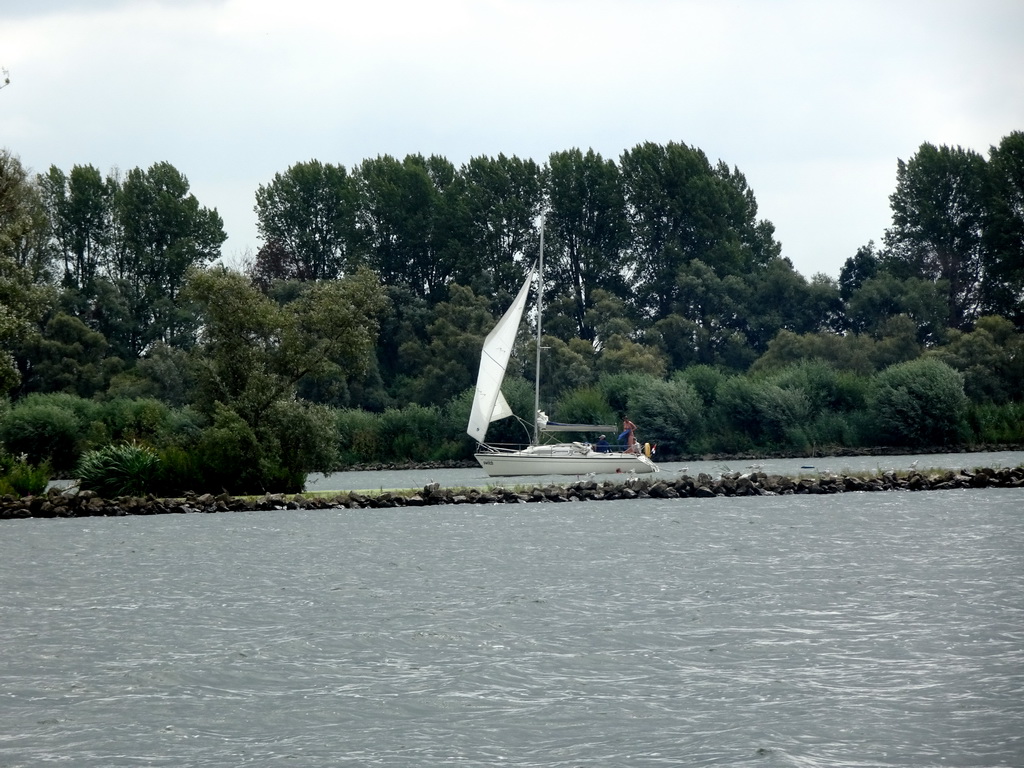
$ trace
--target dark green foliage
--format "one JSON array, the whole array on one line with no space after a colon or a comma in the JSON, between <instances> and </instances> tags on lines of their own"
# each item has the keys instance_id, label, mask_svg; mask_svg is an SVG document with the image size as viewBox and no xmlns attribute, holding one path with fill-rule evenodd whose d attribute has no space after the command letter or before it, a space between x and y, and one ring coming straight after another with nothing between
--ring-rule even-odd
<instances>
[{"instance_id":1,"label":"dark green foliage","mask_svg":"<svg viewBox=\"0 0 1024 768\"><path fill-rule=\"evenodd\" d=\"M963 390L963 376L947 365L930 357L889 367L875 376L868 406L878 440L896 445L919 446L943 445L958 442L966 437L966 419L968 402Z\"/></svg>"},{"instance_id":2,"label":"dark green foliage","mask_svg":"<svg viewBox=\"0 0 1024 768\"><path fill-rule=\"evenodd\" d=\"M360 463L379 461L384 450L381 446L379 426L380 415L357 409L341 409L336 412L335 421L339 450L339 462L342 467Z\"/></svg>"},{"instance_id":3,"label":"dark green foliage","mask_svg":"<svg viewBox=\"0 0 1024 768\"><path fill-rule=\"evenodd\" d=\"M159 471L159 459L154 449L134 443L108 444L101 448L85 452L74 470L82 489L94 491L104 498L114 498L122 496L143 496L152 490Z\"/></svg>"},{"instance_id":4,"label":"dark green foliage","mask_svg":"<svg viewBox=\"0 0 1024 768\"><path fill-rule=\"evenodd\" d=\"M165 403L153 398L128 399L120 398L106 402L102 406L101 417L108 430L111 439L116 440L152 442L154 438L166 430L170 421L171 408Z\"/></svg>"},{"instance_id":5,"label":"dark green foliage","mask_svg":"<svg viewBox=\"0 0 1024 768\"><path fill-rule=\"evenodd\" d=\"M273 181L266 186L260 185L256 192L257 228L267 245L260 249L253 267L253 279L265 289L272 281L283 279L315 280L336 279L349 271L351 256L349 252L354 234L355 197L352 181L344 167L312 161L294 164L283 174L275 174Z\"/></svg>"},{"instance_id":6,"label":"dark green foliage","mask_svg":"<svg viewBox=\"0 0 1024 768\"><path fill-rule=\"evenodd\" d=\"M469 391L450 401L446 409L411 404L401 409L387 409L380 415L357 410L341 410L334 413L340 466L374 462L395 463L439 461L470 458L473 445L464 432L473 393Z\"/></svg>"},{"instance_id":7,"label":"dark green foliage","mask_svg":"<svg viewBox=\"0 0 1024 768\"><path fill-rule=\"evenodd\" d=\"M625 372L602 375L598 380L597 387L614 412L624 417L629 417L628 411L630 399L638 390L651 382L653 378L645 374Z\"/></svg>"},{"instance_id":8,"label":"dark green foliage","mask_svg":"<svg viewBox=\"0 0 1024 768\"><path fill-rule=\"evenodd\" d=\"M15 458L0 449L0 496L9 495L19 497L31 495L38 495L44 492L52 475L52 471L49 463L33 464L21 457Z\"/></svg>"},{"instance_id":9,"label":"dark green foliage","mask_svg":"<svg viewBox=\"0 0 1024 768\"><path fill-rule=\"evenodd\" d=\"M289 478L300 477L299 489L304 485L306 475L312 472L329 472L336 466L337 458L336 434L333 427L331 410L327 407L292 401L278 401L272 408L257 432L264 454L273 464L282 468Z\"/></svg>"},{"instance_id":10,"label":"dark green foliage","mask_svg":"<svg viewBox=\"0 0 1024 768\"><path fill-rule=\"evenodd\" d=\"M818 360L810 360L787 367L770 377L771 381L784 389L801 391L806 396L810 410L810 414L816 416L827 411L848 411L862 408L866 402L867 380L848 373L841 373L825 361Z\"/></svg>"},{"instance_id":11,"label":"dark green foliage","mask_svg":"<svg viewBox=\"0 0 1024 768\"><path fill-rule=\"evenodd\" d=\"M105 389L111 373L119 366L119 361L108 355L108 344L102 334L87 327L79 318L60 313L48 320L41 334L30 337L18 354L25 372L22 388L24 392L65 392L88 398Z\"/></svg>"},{"instance_id":12,"label":"dark green foliage","mask_svg":"<svg viewBox=\"0 0 1024 768\"><path fill-rule=\"evenodd\" d=\"M567 423L605 425L614 424L618 421L618 417L608 403L599 389L595 387L582 387L568 392L559 400L556 407L549 416L554 420Z\"/></svg>"},{"instance_id":13,"label":"dark green foliage","mask_svg":"<svg viewBox=\"0 0 1024 768\"><path fill-rule=\"evenodd\" d=\"M37 464L48 461L55 471L65 471L74 466L89 425L98 410L96 405L70 395L32 395L18 402L0 423L0 441L8 452L14 455L25 455L30 463Z\"/></svg>"},{"instance_id":14,"label":"dark green foliage","mask_svg":"<svg viewBox=\"0 0 1024 768\"><path fill-rule=\"evenodd\" d=\"M577 150L552 154L546 166L514 157L474 158L459 169L441 157L377 157L347 171L315 161L295 165L258 192L259 230L265 242L249 275L204 266L218 255L223 236L218 214L198 205L184 176L167 163L110 175L81 166L32 179L9 153L0 153L0 203L15 214L0 221L0 389L21 382L16 405L0 415L0 441L66 474L83 451L128 439L155 447L163 459L158 486L194 490L296 488L309 469L361 462L467 458L475 447L464 431L481 344L537 255L540 213L545 212L546 281L540 408L561 421L617 421L625 415L658 432L664 451L809 450L886 441L951 439L948 430L879 430L880 389L868 401L868 376L919 357L936 358L962 373L974 437L1017 433L1007 415L1022 396L1024 133L1013 132L985 160L971 151L926 146L900 166L885 250L870 243L845 263L838 282L822 274L805 280L781 254L770 223L758 220L756 200L740 171L683 144L641 144L614 161ZM487 440L518 445L532 438L534 353L529 311L504 390L517 416L491 424ZM375 416L308 410L304 402L373 411ZM691 417L690 389L699 401L700 419Z\"/></svg>"},{"instance_id":15,"label":"dark green foliage","mask_svg":"<svg viewBox=\"0 0 1024 768\"><path fill-rule=\"evenodd\" d=\"M659 450L680 453L704 430L704 407L702 399L687 381L677 378L670 381L650 381L635 389L629 400L630 419L637 424L637 437L639 441L659 445Z\"/></svg>"},{"instance_id":16,"label":"dark green foliage","mask_svg":"<svg viewBox=\"0 0 1024 768\"><path fill-rule=\"evenodd\" d=\"M386 409L379 419L382 435L390 444L386 451L393 461L407 461L420 462L438 460L443 453L443 429L441 412L438 407L411 404L401 409Z\"/></svg>"},{"instance_id":17,"label":"dark green foliage","mask_svg":"<svg viewBox=\"0 0 1024 768\"><path fill-rule=\"evenodd\" d=\"M968 419L975 441L982 444L1019 443L1024 442L1024 402L1012 402L1003 404L983 403L970 405L968 409Z\"/></svg>"},{"instance_id":18,"label":"dark green foliage","mask_svg":"<svg viewBox=\"0 0 1024 768\"><path fill-rule=\"evenodd\" d=\"M264 452L252 428L237 414L221 405L217 407L212 426L203 430L196 447L204 490L214 492L225 491L231 493L255 493L271 490L266 482L268 475L273 473L274 467L264 465ZM272 490L285 490L274 486Z\"/></svg>"},{"instance_id":19,"label":"dark green foliage","mask_svg":"<svg viewBox=\"0 0 1024 768\"><path fill-rule=\"evenodd\" d=\"M153 481L153 487L149 490L155 495L180 497L189 492L203 492L210 489L206 486L204 471L198 452L194 450L188 450L178 445L167 445L157 451L159 471Z\"/></svg>"},{"instance_id":20,"label":"dark green foliage","mask_svg":"<svg viewBox=\"0 0 1024 768\"><path fill-rule=\"evenodd\" d=\"M1024 397L1024 335L1017 333L1010 321L998 316L987 316L979 319L974 330L968 334L951 330L949 344L935 351L934 355L962 373L965 381L965 392L972 401L978 403L1004 403Z\"/></svg>"},{"instance_id":21,"label":"dark green foliage","mask_svg":"<svg viewBox=\"0 0 1024 768\"><path fill-rule=\"evenodd\" d=\"M693 365L675 374L690 384L701 399L706 408L711 406L717 401L717 390L720 384L727 379L727 375L719 369L706 365Z\"/></svg>"}]
</instances>

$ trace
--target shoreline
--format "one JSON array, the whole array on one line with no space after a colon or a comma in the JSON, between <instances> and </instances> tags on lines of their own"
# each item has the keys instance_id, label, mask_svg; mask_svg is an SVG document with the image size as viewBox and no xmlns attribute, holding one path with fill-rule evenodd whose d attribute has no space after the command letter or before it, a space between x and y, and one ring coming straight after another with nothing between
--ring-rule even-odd
<instances>
[{"instance_id":1,"label":"shoreline","mask_svg":"<svg viewBox=\"0 0 1024 768\"><path fill-rule=\"evenodd\" d=\"M458 504L487 504L557 503L650 498L672 499L812 494L819 495L853 492L931 491L988 488L1024 488L1024 464L1013 468L988 468L899 472L891 470L876 474L769 475L763 472L727 473L716 479L703 472L694 477L684 474L671 479L644 475L617 482L592 480L539 486L520 485L510 488L498 486L489 489L443 488L434 482L420 490L388 491L372 494L349 491L322 496L303 494L267 494L261 497L234 497L227 494L189 494L182 498L130 497L103 499L94 492L53 487L42 495L0 499L0 520L236 512L283 510L380 509Z\"/></svg>"},{"instance_id":2,"label":"shoreline","mask_svg":"<svg viewBox=\"0 0 1024 768\"><path fill-rule=\"evenodd\" d=\"M1024 451L1024 443L984 444L934 446L911 448L904 446L877 446L858 448L830 446L808 452L794 451L756 451L732 453L686 454L672 454L658 455L657 463L710 461L721 462L754 461L773 459L815 458L871 456L929 455L953 453L977 453L1011 451ZM472 458L462 460L417 462L409 461L364 463L335 468L332 472L386 471L475 468L479 465Z\"/></svg>"}]
</instances>

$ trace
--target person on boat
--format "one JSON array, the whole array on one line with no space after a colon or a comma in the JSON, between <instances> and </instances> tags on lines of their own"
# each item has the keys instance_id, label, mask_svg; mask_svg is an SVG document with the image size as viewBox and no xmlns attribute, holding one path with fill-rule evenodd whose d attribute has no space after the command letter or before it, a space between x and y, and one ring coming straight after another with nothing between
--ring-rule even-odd
<instances>
[{"instance_id":1,"label":"person on boat","mask_svg":"<svg viewBox=\"0 0 1024 768\"><path fill-rule=\"evenodd\" d=\"M600 435L596 444L596 451L604 453L610 451L610 445L607 440L605 434Z\"/></svg>"},{"instance_id":2,"label":"person on boat","mask_svg":"<svg viewBox=\"0 0 1024 768\"><path fill-rule=\"evenodd\" d=\"M636 442L634 433L637 427L632 421L627 418L623 423L623 430L618 437L617 441L621 445L625 439L626 443L627 451L631 452L636 451L634 447Z\"/></svg>"}]
</instances>

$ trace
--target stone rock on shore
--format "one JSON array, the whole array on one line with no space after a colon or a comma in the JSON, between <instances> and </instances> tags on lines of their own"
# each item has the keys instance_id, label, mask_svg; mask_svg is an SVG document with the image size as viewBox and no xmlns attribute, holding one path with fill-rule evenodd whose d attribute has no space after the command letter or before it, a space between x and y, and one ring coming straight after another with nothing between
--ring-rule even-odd
<instances>
[{"instance_id":1,"label":"stone rock on shore","mask_svg":"<svg viewBox=\"0 0 1024 768\"><path fill-rule=\"evenodd\" d=\"M993 487L1024 489L1024 467L899 473L890 471L874 475L847 476L826 474L793 478L760 472L724 474L717 480L703 472L696 478L685 475L666 480L656 475L619 482L591 480L569 484L516 489L446 489L435 483L411 493L384 492L373 496L352 492L323 496L268 494L261 497L233 497L227 494L190 494L183 498L127 497L104 499L89 490L51 488L46 494L16 498L9 496L0 497L0 520L28 518L55 518L313 509L372 509L460 504L485 504L556 503L647 498L674 499L745 496L897 491L930 491Z\"/></svg>"}]
</instances>

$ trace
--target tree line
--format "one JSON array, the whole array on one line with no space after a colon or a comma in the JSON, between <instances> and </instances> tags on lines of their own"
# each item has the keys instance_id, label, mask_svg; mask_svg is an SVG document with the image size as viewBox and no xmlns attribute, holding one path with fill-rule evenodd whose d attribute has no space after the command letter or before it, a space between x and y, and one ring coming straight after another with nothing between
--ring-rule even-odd
<instances>
[{"instance_id":1,"label":"tree line","mask_svg":"<svg viewBox=\"0 0 1024 768\"><path fill-rule=\"evenodd\" d=\"M0 156L0 386L9 395L8 416L28 397L60 393L95 402L154 400L194 420L193 436L236 418L267 451L265 475L301 473L309 464L288 465L287 418L274 413L317 406L379 420L387 413L449 413L474 383L480 344L537 256L540 217L545 221L544 403L549 413L589 399L593 409L619 415L635 400L701 370L763 388L779 372L813 360L866 382L890 367L926 358L954 370L971 404L1008 408L1021 399L1024 299L1024 132L1013 132L983 156L969 150L923 144L909 161L898 161L892 225L880 246L870 241L847 259L837 280L820 273L807 280L783 257L771 223L758 218L755 196L741 172L683 143L640 144L614 160L576 149L553 153L544 164L509 156L474 158L459 168L440 156L373 157L350 169L314 160L295 164L255 190L255 211L262 245L240 272L216 264L225 236L221 216L191 195L187 178L169 163L105 174L89 165L31 175L7 149ZM677 424L688 433L663 436L677 450L701 446L700 430L724 415ZM433 453L466 456L473 448L454 431L435 427ZM533 380L532 340L525 333L513 378ZM719 402L692 385L686 397L710 414ZM338 426L334 439L348 460L359 460ZM791 439L753 430L750 446ZM337 451L321 451L318 468L339 460ZM971 436L961 424L942 439ZM664 407L683 411L678 391Z\"/></svg>"}]
</instances>

